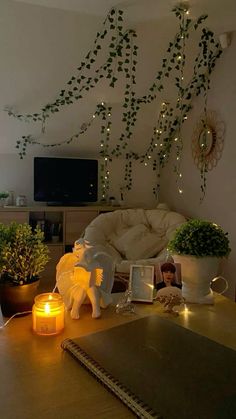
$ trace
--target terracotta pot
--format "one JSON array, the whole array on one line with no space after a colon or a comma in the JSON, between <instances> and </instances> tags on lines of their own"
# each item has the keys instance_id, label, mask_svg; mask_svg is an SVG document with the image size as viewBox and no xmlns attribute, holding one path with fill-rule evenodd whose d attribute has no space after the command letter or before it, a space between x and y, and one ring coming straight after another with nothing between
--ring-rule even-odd
<instances>
[{"instance_id":1,"label":"terracotta pot","mask_svg":"<svg viewBox=\"0 0 236 419\"><path fill-rule=\"evenodd\" d=\"M220 259L216 257L199 257L183 255L173 255L174 262L181 264L182 290L182 294L186 301L192 303L209 304L213 304L214 300L213 293L211 289L211 282L217 275L219 267L219 263Z\"/></svg>"},{"instance_id":2,"label":"terracotta pot","mask_svg":"<svg viewBox=\"0 0 236 419\"><path fill-rule=\"evenodd\" d=\"M40 280L37 280L31 283L23 285L14 285L8 282L0 284L0 298L2 314L7 317L14 315L12 314L21 313L27 311L31 311L34 303L34 299L36 295Z\"/></svg>"}]
</instances>

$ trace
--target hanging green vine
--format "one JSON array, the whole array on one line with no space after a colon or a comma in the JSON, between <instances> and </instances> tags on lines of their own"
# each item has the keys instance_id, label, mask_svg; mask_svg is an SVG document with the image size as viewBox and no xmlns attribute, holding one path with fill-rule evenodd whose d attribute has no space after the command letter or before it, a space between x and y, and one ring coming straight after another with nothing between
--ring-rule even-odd
<instances>
[{"instance_id":1,"label":"hanging green vine","mask_svg":"<svg viewBox=\"0 0 236 419\"><path fill-rule=\"evenodd\" d=\"M70 105L83 98L87 92L94 88L101 79L106 78L109 82L109 87L114 88L121 74L125 79L125 83L122 107L122 115L123 129L115 143L114 147L110 149L112 105L99 102L93 115L85 122L80 125L79 130L68 139L52 144L46 144L30 135L23 136L17 140L16 146L21 159L25 156L28 146L36 144L46 147L54 147L64 144L68 144L77 139L90 128L95 118L99 118L101 122L100 154L103 161L101 165L101 180L102 196L106 199L109 189L109 181L110 175L109 166L114 158L122 157L126 159L124 179L126 189L130 190L132 186L133 161L138 161L146 166L151 164L153 169L157 174L157 181L152 191L156 195L160 186L160 171L167 164L174 145L175 147L176 161L174 169L179 183L182 176L180 168L183 148L183 140L181 130L191 108L194 97L204 93L206 106L206 94L210 87L210 75L222 51L219 44L215 39L212 31L203 27L199 44L199 51L194 61L193 72L188 82L185 82L186 44L192 31L197 31L206 19L206 14L195 20L190 19L185 5L174 7L173 11L179 22L179 27L174 39L170 41L160 68L145 95L138 97L135 92L136 88L136 69L138 62L138 47L136 43L137 33L133 30L123 30L123 11L112 8L103 22L103 28L96 36L93 47L87 54L77 69L76 73L70 77L65 86L58 94L53 102L45 105L37 112L30 114L19 114L9 107L5 109L9 116L13 116L23 122L40 122L42 134L46 129L46 121L65 106ZM164 82L171 79L176 90L176 103L171 104L163 101L157 121L153 129L153 134L145 150L141 155L130 150L130 143L140 110L144 106L154 101L164 90ZM201 191L205 194L207 168L203 165L201 171ZM107 54L105 60L102 64L98 63L99 55L107 47ZM180 194L183 189L179 186Z\"/></svg>"}]
</instances>

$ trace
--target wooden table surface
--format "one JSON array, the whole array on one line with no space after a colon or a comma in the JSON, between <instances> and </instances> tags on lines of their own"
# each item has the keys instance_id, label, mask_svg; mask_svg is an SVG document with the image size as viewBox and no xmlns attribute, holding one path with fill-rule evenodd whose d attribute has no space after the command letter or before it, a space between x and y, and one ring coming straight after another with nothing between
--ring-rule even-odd
<instances>
[{"instance_id":1,"label":"wooden table surface","mask_svg":"<svg viewBox=\"0 0 236 419\"><path fill-rule=\"evenodd\" d=\"M0 369L1 373L0 394L0 418L5 419L76 419L107 419L134 418L133 414L117 399L100 384L69 355L63 352L60 345L65 338L73 338L99 331L152 314L157 314L171 321L236 350L236 303L222 296L215 295L215 305L187 305L188 311L181 311L178 317L163 313L160 303L148 304L135 304L135 314L124 315L115 313L115 303L107 309L102 311L102 317L96 320L91 318L91 307L86 305L82 307L80 320L71 320L69 313L66 313L64 332L56 336L38 336L32 332L32 318L31 314L24 317L14 318L7 326L0 330Z\"/></svg>"}]
</instances>

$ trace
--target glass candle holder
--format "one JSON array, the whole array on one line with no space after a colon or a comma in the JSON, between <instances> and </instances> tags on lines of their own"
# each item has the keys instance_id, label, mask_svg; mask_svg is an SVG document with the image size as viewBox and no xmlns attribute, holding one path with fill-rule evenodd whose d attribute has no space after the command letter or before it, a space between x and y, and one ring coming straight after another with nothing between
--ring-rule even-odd
<instances>
[{"instance_id":1,"label":"glass candle holder","mask_svg":"<svg viewBox=\"0 0 236 419\"><path fill-rule=\"evenodd\" d=\"M65 309L63 301L61 295L57 293L44 293L36 296L32 311L33 325L33 331L40 335L46 336L59 334L64 328L64 319Z\"/></svg>"}]
</instances>

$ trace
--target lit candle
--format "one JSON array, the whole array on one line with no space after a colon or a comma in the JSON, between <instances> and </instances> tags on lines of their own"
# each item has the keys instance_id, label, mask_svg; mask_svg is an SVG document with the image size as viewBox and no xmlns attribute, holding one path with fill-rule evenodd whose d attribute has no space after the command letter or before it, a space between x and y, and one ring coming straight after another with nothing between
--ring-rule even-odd
<instances>
[{"instance_id":1,"label":"lit candle","mask_svg":"<svg viewBox=\"0 0 236 419\"><path fill-rule=\"evenodd\" d=\"M61 295L57 293L43 293L35 297L35 303L32 310L33 316L33 331L40 335L55 335L61 332L64 328L64 314L65 310L63 301Z\"/></svg>"}]
</instances>

